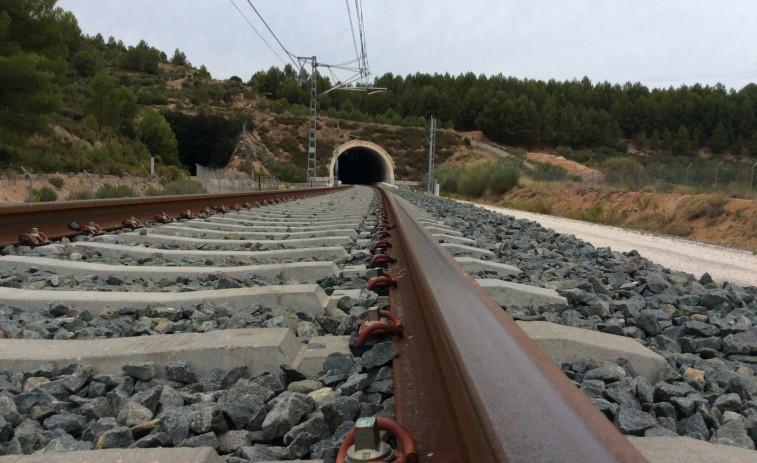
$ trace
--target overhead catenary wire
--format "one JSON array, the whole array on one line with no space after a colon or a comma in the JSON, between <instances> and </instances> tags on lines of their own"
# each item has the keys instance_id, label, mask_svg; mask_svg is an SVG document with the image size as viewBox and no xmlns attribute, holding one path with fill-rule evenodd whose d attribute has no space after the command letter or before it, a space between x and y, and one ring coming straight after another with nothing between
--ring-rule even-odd
<instances>
[{"instance_id":1,"label":"overhead catenary wire","mask_svg":"<svg viewBox=\"0 0 757 463\"><path fill-rule=\"evenodd\" d=\"M355 0L356 8L356 12L358 16L358 26L360 38L361 48L360 56L362 59L360 67L364 78L366 79L366 85L367 83L367 77L371 74L368 67L367 56L367 51L363 17L362 4L362 0Z\"/></svg>"},{"instance_id":2,"label":"overhead catenary wire","mask_svg":"<svg viewBox=\"0 0 757 463\"><path fill-rule=\"evenodd\" d=\"M345 0L345 3L347 8L348 16L350 24L350 28L352 33L353 44L355 49L356 57L358 61L359 62L361 58L360 53L358 49L355 33L351 10L350 12L349 0Z\"/></svg>"},{"instance_id":3,"label":"overhead catenary wire","mask_svg":"<svg viewBox=\"0 0 757 463\"><path fill-rule=\"evenodd\" d=\"M296 68L300 65L295 61L296 56L287 50L279 39L270 27L265 20L252 3L251 0L247 0L247 2L254 11L258 17L263 23L269 32L271 34L282 49L285 52Z\"/></svg>"},{"instance_id":4,"label":"overhead catenary wire","mask_svg":"<svg viewBox=\"0 0 757 463\"><path fill-rule=\"evenodd\" d=\"M242 11L236 4L234 0L230 0L231 3L244 19L272 52L283 64L287 64L281 57L265 39L255 27L249 20Z\"/></svg>"},{"instance_id":5,"label":"overhead catenary wire","mask_svg":"<svg viewBox=\"0 0 757 463\"><path fill-rule=\"evenodd\" d=\"M334 87L325 92L335 89L344 88L357 81L364 80L363 85L368 86L367 78L370 74L367 65L365 38L362 9L362 0L355 0L355 12L358 23L359 47L356 37L354 24L350 7L349 0L345 0L349 18L356 58L343 63L330 65L318 62L312 64L316 67L327 68L336 83ZM249 5L296 69L302 72L306 62L312 61L312 58L300 57L292 53L286 48L251 0L246 0ZM281 62L286 63L254 26L239 8L234 1L230 0L236 9ZM354 73L348 79L339 79L333 70L342 70Z\"/></svg>"}]
</instances>

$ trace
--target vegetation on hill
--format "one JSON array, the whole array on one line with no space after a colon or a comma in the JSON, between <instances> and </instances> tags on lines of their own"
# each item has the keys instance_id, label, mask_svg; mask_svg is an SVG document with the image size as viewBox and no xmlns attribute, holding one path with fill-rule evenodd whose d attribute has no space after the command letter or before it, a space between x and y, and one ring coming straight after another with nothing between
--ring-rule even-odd
<instances>
[{"instance_id":1,"label":"vegetation on hill","mask_svg":"<svg viewBox=\"0 0 757 463\"><path fill-rule=\"evenodd\" d=\"M689 154L705 146L717 155L727 151L737 154L757 155L757 84L750 84L737 91L720 85L708 86L695 85L664 89L649 89L639 83L621 85L604 82L594 84L587 78L563 82L520 79L498 75L490 77L468 73L457 76L419 73L402 77L388 73L375 79L372 85L386 88L386 92L370 95L360 92L331 92L320 100L320 110L350 119L412 124L420 116L434 114L448 127L463 131L480 130L495 142L512 145L589 147L612 146L629 140L641 147ZM274 99L281 98L294 105L306 105L306 88L297 85L291 67L281 71L274 67L252 77L258 91L269 92ZM325 89L329 85L327 79L321 78L318 84Z\"/></svg>"},{"instance_id":2,"label":"vegetation on hill","mask_svg":"<svg viewBox=\"0 0 757 463\"><path fill-rule=\"evenodd\" d=\"M239 78L223 82L213 81L205 68L194 69L178 48L171 58L143 41L135 46L127 46L111 37L106 41L99 34L94 37L83 36L73 15L56 6L56 0L0 0L0 103L0 169L18 170L20 164L37 171L87 171L103 174L145 174L149 172L149 158L155 156L158 174L166 180L179 178L182 171L198 162L215 167L224 166L229 159L243 120L250 117L232 104L235 99L251 95ZM196 130L202 123L203 131Z\"/></svg>"},{"instance_id":3,"label":"vegetation on hill","mask_svg":"<svg viewBox=\"0 0 757 463\"><path fill-rule=\"evenodd\" d=\"M203 65L196 69L177 48L170 56L143 41L131 47L114 38L83 36L73 15L56 6L56 0L0 0L0 145L0 169L18 173L20 165L38 172L89 172L105 174L148 174L150 156L156 159L158 175L170 182L198 164L215 169L231 165L247 173L251 169L291 182L304 181L309 104L308 75L289 66L258 71L247 81L235 76L225 81L214 80ZM502 76L416 74L403 77L389 73L376 78L372 84L387 91L371 95L360 92L330 92L320 97L318 127L318 175L324 175L334 144L334 124L340 119L342 140L357 136L382 145L394 156L398 179L419 180L425 174L427 159L427 117L434 113L438 121L436 166L440 166L458 151L472 148L457 131L481 130L492 141L507 145L545 148L604 171L610 181L630 172L651 177L656 171L659 182L680 183L682 169L690 169L691 178L708 182L713 164L724 161L718 180L745 182L747 170L738 168L737 160L757 154L757 85L751 84L739 90L726 90L722 85L648 89L640 84L612 85L606 82L521 80ZM512 181L512 168L501 163L484 167L449 166L436 171L456 181L477 170ZM528 174L535 178L565 178L558 168L538 164ZM690 165L693 154L703 149L720 157ZM327 76L318 75L318 90L327 90L332 84ZM629 146L650 155L629 154ZM482 180L487 191L500 187ZM229 163L235 154L244 161ZM247 138L240 138L245 125Z\"/></svg>"}]
</instances>

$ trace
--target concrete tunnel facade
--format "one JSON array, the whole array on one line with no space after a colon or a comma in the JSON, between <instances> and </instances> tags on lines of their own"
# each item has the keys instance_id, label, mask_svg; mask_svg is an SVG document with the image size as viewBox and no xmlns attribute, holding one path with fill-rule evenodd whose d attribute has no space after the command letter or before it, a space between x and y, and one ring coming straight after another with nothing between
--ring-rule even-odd
<instances>
[{"instance_id":1,"label":"concrete tunnel facade","mask_svg":"<svg viewBox=\"0 0 757 463\"><path fill-rule=\"evenodd\" d=\"M332 184L338 179L344 184L369 184L383 182L394 185L394 163L391 157L383 148L376 144L365 140L354 140L339 146L337 153L331 159L329 171L329 177Z\"/></svg>"}]
</instances>

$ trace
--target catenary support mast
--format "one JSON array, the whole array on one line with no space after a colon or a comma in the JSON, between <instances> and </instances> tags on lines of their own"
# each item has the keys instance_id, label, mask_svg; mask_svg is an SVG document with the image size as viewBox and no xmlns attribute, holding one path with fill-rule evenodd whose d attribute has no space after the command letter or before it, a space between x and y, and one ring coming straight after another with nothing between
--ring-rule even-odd
<instances>
[{"instance_id":1,"label":"catenary support mast","mask_svg":"<svg viewBox=\"0 0 757 463\"><path fill-rule=\"evenodd\" d=\"M307 177L307 182L310 187L314 187L316 178L316 169L317 161L316 149L317 111L317 61L314 55L312 61L311 85L310 92L311 96L310 107L309 132Z\"/></svg>"},{"instance_id":2,"label":"catenary support mast","mask_svg":"<svg viewBox=\"0 0 757 463\"><path fill-rule=\"evenodd\" d=\"M428 164L427 191L433 194L434 190L434 180L433 176L434 172L434 162L435 140L435 119L432 114L430 121L429 153Z\"/></svg>"}]
</instances>

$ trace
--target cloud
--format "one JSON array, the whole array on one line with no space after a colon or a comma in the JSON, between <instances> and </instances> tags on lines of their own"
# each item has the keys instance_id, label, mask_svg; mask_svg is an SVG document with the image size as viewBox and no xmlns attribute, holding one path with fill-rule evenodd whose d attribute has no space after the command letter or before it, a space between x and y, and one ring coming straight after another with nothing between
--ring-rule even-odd
<instances>
[{"instance_id":1,"label":"cloud","mask_svg":"<svg viewBox=\"0 0 757 463\"><path fill-rule=\"evenodd\" d=\"M695 2L676 0L599 1L577 0L556 2L551 0L515 1L487 0L465 3L442 0L432 2L387 0L362 2L369 64L373 74L451 73L502 74L521 78L566 80L588 76L592 81L639 82L649 86L722 83L738 89L755 80L754 68L757 61L757 2L699 0ZM128 0L59 0L58 5L75 13L85 34L111 36L134 46L141 38L170 55L176 47L184 51L195 66L204 64L215 77L227 78L234 74L247 80L254 72L290 61L245 0L233 0L277 52L275 56L228 1L205 2ZM352 59L355 54L345 3L337 0L305 1L281 0L252 1L284 46L297 56L317 56L320 62L333 64Z\"/></svg>"}]
</instances>

